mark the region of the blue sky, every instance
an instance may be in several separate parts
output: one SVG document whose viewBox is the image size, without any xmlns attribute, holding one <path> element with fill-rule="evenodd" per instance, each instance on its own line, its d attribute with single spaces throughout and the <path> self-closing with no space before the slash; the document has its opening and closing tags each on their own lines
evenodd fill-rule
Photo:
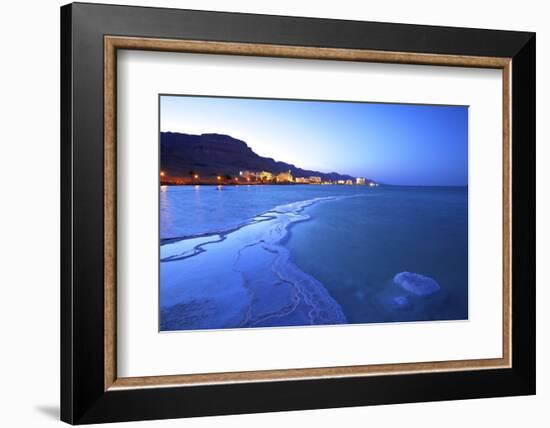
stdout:
<svg viewBox="0 0 550 428">
<path fill-rule="evenodd" d="M 294 164 L 302 168 L 367 177 L 383 183 L 409 185 L 468 185 L 468 108 L 464 106 L 442 106 L 287 100 L 182 96 L 163 96 L 161 98 L 160 130 L 192 134 L 213 133 L 227 134 L 244 141 L 258 154 Z"/>
</svg>

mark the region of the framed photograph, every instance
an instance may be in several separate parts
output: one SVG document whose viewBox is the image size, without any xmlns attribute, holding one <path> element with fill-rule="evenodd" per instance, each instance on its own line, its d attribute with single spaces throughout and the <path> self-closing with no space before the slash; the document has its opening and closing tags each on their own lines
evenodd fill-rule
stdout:
<svg viewBox="0 0 550 428">
<path fill-rule="evenodd" d="M 535 394 L 535 37 L 533 33 L 75 3 L 61 8 L 61 190 L 62 194 L 61 371 L 61 418 L 75 424 Z"/>
</svg>

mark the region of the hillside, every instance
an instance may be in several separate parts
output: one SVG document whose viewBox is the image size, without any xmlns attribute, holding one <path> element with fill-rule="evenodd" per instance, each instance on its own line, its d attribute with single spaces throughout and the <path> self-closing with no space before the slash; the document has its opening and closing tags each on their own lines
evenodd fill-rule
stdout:
<svg viewBox="0 0 550 428">
<path fill-rule="evenodd" d="M 244 170 L 255 171 L 266 171 L 276 174 L 290 170 L 294 177 L 301 177 L 318 176 L 325 180 L 340 180 L 355 179 L 352 176 L 335 172 L 325 173 L 319 171 L 303 169 L 293 164 L 275 160 L 271 158 L 259 156 L 244 142 L 227 135 L 213 134 L 192 135 L 180 133 L 161 132 L 161 170 L 170 176 L 187 176 L 192 173 L 199 174 L 203 177 L 213 177 L 220 175 L 238 176 L 239 172 Z"/>
</svg>

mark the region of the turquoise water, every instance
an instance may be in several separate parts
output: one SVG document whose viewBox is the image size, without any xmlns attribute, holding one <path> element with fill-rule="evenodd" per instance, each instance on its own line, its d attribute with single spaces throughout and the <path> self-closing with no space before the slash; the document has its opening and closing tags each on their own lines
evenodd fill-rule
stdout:
<svg viewBox="0 0 550 428">
<path fill-rule="evenodd" d="M 303 270 L 317 278 L 342 307 L 350 323 L 379 322 L 415 320 L 431 320 L 466 319 L 468 314 L 467 205 L 467 188 L 386 187 L 373 189 L 371 198 L 353 198 L 341 200 L 338 204 L 324 204 L 312 207 L 309 212 L 312 219 L 292 229 L 290 238 L 287 243 L 295 263 Z M 393 299 L 406 294 L 400 287 L 393 284 L 393 277 L 400 272 L 414 272 L 435 279 L 441 288 L 440 292 L 423 299 L 419 298 L 407 308 L 393 308 Z"/>
<path fill-rule="evenodd" d="M 468 314 L 467 249 L 467 188 L 331 186 L 310 185 L 290 186 L 170 186 L 161 188 L 160 201 L 161 262 L 160 269 L 161 330 L 290 326 L 319 324 L 364 323 L 466 319 Z"/>
</svg>

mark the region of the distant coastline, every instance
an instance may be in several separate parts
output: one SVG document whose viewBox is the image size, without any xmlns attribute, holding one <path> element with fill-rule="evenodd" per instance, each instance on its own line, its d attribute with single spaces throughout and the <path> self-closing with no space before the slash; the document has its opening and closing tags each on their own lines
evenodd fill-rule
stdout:
<svg viewBox="0 0 550 428">
<path fill-rule="evenodd" d="M 333 185 L 344 186 L 363 186 L 376 187 L 380 184 L 370 181 L 367 183 L 346 183 L 330 182 L 312 183 L 308 183 L 292 181 L 279 182 L 273 181 L 252 181 L 228 179 L 213 180 L 211 179 L 191 179 L 183 177 L 166 177 L 161 175 L 160 184 L 162 186 L 243 186 L 301 186 L 306 185 L 329 186 Z"/>
<path fill-rule="evenodd" d="M 377 182 L 365 177 L 357 177 L 336 172 L 324 172 L 304 169 L 292 164 L 260 156 L 253 151 L 245 142 L 224 134 L 205 134 L 197 135 L 167 132 L 161 132 L 160 139 L 161 151 L 160 174 L 160 185 L 284 185 L 303 184 L 326 185 L 359 185 L 376 186 Z"/>
</svg>

